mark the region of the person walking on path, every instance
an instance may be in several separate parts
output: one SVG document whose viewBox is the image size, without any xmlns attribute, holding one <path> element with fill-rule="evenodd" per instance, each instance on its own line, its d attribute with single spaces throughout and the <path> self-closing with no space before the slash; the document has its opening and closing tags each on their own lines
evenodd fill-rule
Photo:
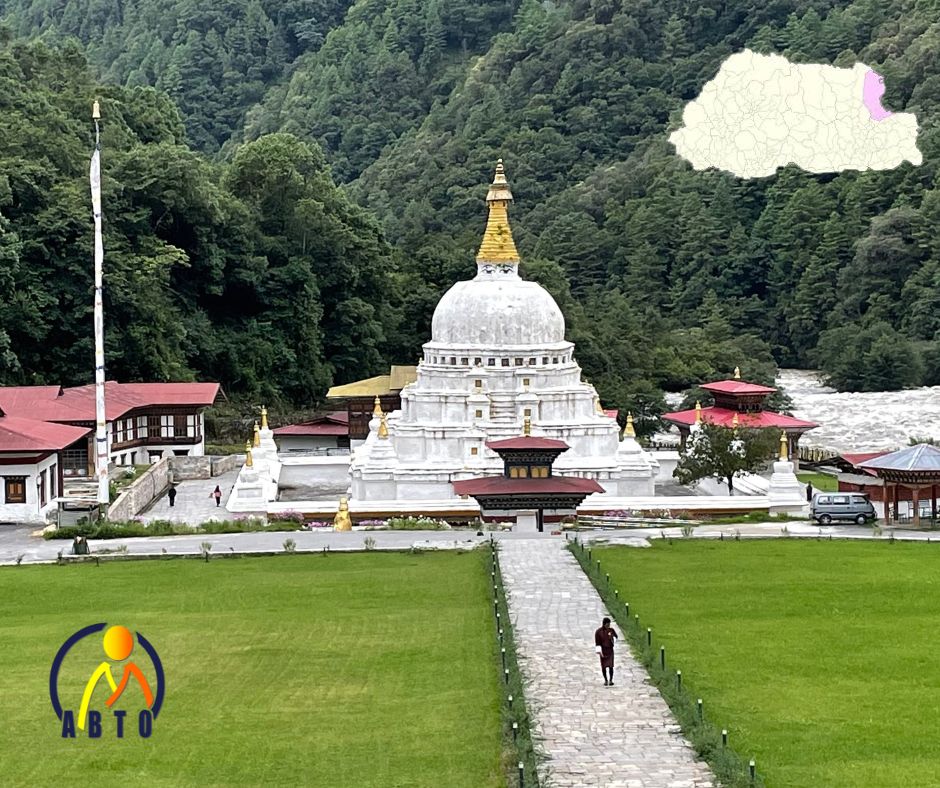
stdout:
<svg viewBox="0 0 940 788">
<path fill-rule="evenodd" d="M 170 485 L 167 493 L 169 505 L 170 508 L 174 507 L 177 493 L 176 489 L 174 485 Z"/>
<path fill-rule="evenodd" d="M 210 493 L 210 497 L 215 497 L 216 506 L 219 507 L 221 501 L 222 493 L 221 489 L 219 485 L 217 485 L 212 493 Z"/>
<path fill-rule="evenodd" d="M 813 487 L 811 483 L 807 483 L 806 490 L 806 496 L 807 502 L 811 503 L 814 494 Z"/>
<path fill-rule="evenodd" d="M 614 646 L 618 636 L 615 630 L 610 626 L 611 622 L 610 618 L 605 617 L 602 622 L 602 626 L 595 631 L 595 649 L 600 658 L 601 665 L 605 686 L 612 686 L 614 682 Z"/>
</svg>

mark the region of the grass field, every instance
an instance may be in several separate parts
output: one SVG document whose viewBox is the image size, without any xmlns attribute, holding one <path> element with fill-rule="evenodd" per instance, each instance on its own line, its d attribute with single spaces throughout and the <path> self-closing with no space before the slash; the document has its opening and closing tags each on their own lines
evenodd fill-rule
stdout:
<svg viewBox="0 0 940 788">
<path fill-rule="evenodd" d="M 838 479 L 833 475 L 815 472 L 802 472 L 797 474 L 798 480 L 803 484 L 811 483 L 817 490 L 824 492 L 834 492 L 838 491 Z"/>
<path fill-rule="evenodd" d="M 940 545 L 795 540 L 756 541 L 654 543 L 652 549 L 610 548 L 593 550 L 643 627 L 652 626 L 656 643 L 666 645 L 670 665 L 683 671 L 683 684 L 705 701 L 706 714 L 720 727 L 729 728 L 732 744 L 743 757 L 754 757 L 770 788 L 940 786 L 940 660 L 937 656 L 937 634 L 940 629 Z"/>
<path fill-rule="evenodd" d="M 500 767 L 500 688 L 484 557 L 476 554 L 370 554 L 233 559 L 148 561 L 59 567 L 11 567 L 0 571 L 0 783 L 7 785 L 278 785 L 343 786 L 462 786 L 476 788 L 503 785 Z M 58 647 L 75 630 L 102 620 L 141 631 L 158 650 L 168 679 L 165 703 L 149 740 L 134 733 L 115 740 L 109 712 L 103 738 L 63 740 L 48 695 L 49 669 Z M 69 653 L 63 668 L 63 693 L 77 711 L 83 685 L 103 657 L 100 636 L 90 636 Z M 104 710 L 104 686 L 92 707 Z M 141 668 L 151 667 L 142 653 Z"/>
</svg>

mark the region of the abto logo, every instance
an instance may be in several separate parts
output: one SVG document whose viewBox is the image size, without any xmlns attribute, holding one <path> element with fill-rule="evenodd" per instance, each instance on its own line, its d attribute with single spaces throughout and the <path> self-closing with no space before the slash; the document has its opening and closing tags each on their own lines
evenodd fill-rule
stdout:
<svg viewBox="0 0 940 788">
<path fill-rule="evenodd" d="M 80 641 L 105 629 L 107 623 L 98 623 L 80 629 L 66 640 L 56 654 L 50 671 L 49 690 L 53 708 L 62 725 L 61 734 L 63 738 L 76 738 L 76 730 L 87 733 L 88 738 L 100 738 L 106 725 L 101 711 L 90 708 L 93 692 L 103 676 L 112 692 L 104 704 L 112 713 L 114 720 L 113 731 L 117 738 L 124 738 L 126 709 L 112 708 L 125 692 L 132 677 L 136 680 L 143 695 L 144 707 L 137 714 L 137 730 L 140 737 L 147 738 L 151 735 L 154 721 L 158 715 L 164 699 L 165 681 L 162 664 L 156 650 L 140 632 L 132 634 L 125 626 L 115 625 L 108 628 L 101 640 L 107 660 L 102 661 L 91 673 L 82 693 L 77 714 L 70 708 L 63 709 L 59 692 L 60 673 L 65 657 Z M 135 645 L 135 636 L 138 643 L 149 659 L 152 669 L 145 672 L 132 660 L 139 659 L 139 651 L 131 660 Z M 120 681 L 116 683 L 110 660 L 116 663 L 131 659 L 124 663 Z M 147 673 L 153 678 L 154 686 L 148 681 Z"/>
</svg>

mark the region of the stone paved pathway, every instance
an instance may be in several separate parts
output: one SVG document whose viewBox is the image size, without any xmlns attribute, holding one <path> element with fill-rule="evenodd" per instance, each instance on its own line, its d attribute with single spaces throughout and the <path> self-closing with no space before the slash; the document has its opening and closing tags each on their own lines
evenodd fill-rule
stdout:
<svg viewBox="0 0 940 788">
<path fill-rule="evenodd" d="M 225 507 L 238 474 L 238 469 L 207 479 L 186 480 L 176 483 L 177 495 L 174 506 L 170 508 L 168 499 L 165 493 L 152 504 L 139 518 L 145 522 L 156 520 L 167 520 L 180 523 L 199 524 L 212 520 L 233 519 L 233 514 Z M 220 506 L 216 506 L 212 493 L 218 484 L 223 494 Z"/>
<path fill-rule="evenodd" d="M 607 610 L 561 538 L 542 537 L 525 540 L 501 540 L 500 561 L 526 685 L 526 701 L 536 721 L 535 732 L 547 757 L 540 777 L 544 785 L 562 788 L 698 788 L 715 784 L 709 768 L 694 755 L 657 690 L 649 684 L 644 669 L 634 660 L 625 644 L 617 650 L 614 687 L 604 687 L 592 636 Z"/>
</svg>

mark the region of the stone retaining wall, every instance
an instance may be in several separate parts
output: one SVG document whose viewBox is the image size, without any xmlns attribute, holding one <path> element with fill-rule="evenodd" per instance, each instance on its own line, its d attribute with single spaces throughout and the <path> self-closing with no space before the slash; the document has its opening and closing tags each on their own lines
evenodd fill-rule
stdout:
<svg viewBox="0 0 940 788">
<path fill-rule="evenodd" d="M 110 506 L 108 510 L 108 519 L 114 521 L 129 520 L 135 517 L 155 499 L 167 489 L 170 479 L 170 458 L 163 458 L 152 466 L 124 490 Z"/>
</svg>

